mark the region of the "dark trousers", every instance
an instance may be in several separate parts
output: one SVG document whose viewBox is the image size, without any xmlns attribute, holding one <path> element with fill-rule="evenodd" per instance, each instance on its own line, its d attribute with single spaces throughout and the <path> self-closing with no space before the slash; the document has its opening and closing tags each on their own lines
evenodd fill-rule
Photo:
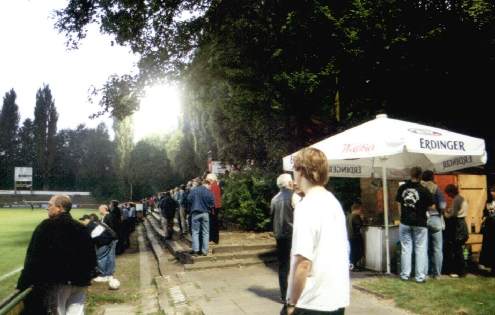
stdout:
<svg viewBox="0 0 495 315">
<path fill-rule="evenodd" d="M 277 256 L 279 264 L 278 277 L 279 275 L 279 283 L 281 295 L 281 299 L 284 301 L 286 300 L 286 296 L 288 283 L 288 278 L 290 266 L 290 256 L 292 240 L 289 238 L 285 239 L 277 239 L 276 242 L 277 252 Z"/>
<path fill-rule="evenodd" d="M 350 240 L 350 260 L 352 264 L 356 267 L 364 255 L 364 242 L 362 236 L 358 236 L 360 237 L 355 237 Z"/>
<path fill-rule="evenodd" d="M 339 309 L 335 311 L 325 312 L 327 311 L 319 311 L 296 308 L 293 314 L 294 315 L 344 315 L 345 313 L 345 309 L 343 308 Z M 280 313 L 280 315 L 286 315 L 287 313 L 286 307 L 285 305 Z"/>
<path fill-rule="evenodd" d="M 340 309 L 335 311 L 328 312 L 322 311 L 318 311 L 302 309 L 296 308 L 293 314 L 294 315 L 344 315 L 345 311 L 344 307 Z"/>
<path fill-rule="evenodd" d="M 209 241 L 211 241 L 217 244 L 219 243 L 219 229 L 218 218 L 218 214 L 221 209 L 222 208 L 215 208 L 209 215 L 209 223 L 210 227 L 209 234 Z"/>
</svg>

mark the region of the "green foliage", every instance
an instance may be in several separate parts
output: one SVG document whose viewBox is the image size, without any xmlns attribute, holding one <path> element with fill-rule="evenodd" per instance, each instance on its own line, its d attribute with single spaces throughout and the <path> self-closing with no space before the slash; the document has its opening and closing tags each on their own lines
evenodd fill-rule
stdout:
<svg viewBox="0 0 495 315">
<path fill-rule="evenodd" d="M 34 113 L 34 133 L 35 155 L 34 163 L 33 186 L 38 188 L 49 189 L 49 175 L 53 170 L 56 151 L 55 148 L 55 138 L 57 130 L 58 113 L 57 112 L 50 88 L 48 85 L 45 85 L 36 92 L 36 103 Z"/>
<path fill-rule="evenodd" d="M 0 187 L 5 188 L 12 188 L 14 177 L 13 171 L 15 166 L 17 156 L 16 153 L 18 140 L 19 118 L 18 106 L 16 103 L 16 92 L 12 89 L 4 95 L 2 107 L 0 111 L 0 160 L 2 161 L 0 164 Z"/>
<path fill-rule="evenodd" d="M 269 229 L 271 220 L 269 213 L 271 199 L 277 192 L 275 175 L 264 172 L 260 170 L 254 170 L 231 174 L 225 181 L 223 188 L 223 195 L 224 221 L 240 225 L 240 227 L 247 230 L 262 231 Z"/>
</svg>

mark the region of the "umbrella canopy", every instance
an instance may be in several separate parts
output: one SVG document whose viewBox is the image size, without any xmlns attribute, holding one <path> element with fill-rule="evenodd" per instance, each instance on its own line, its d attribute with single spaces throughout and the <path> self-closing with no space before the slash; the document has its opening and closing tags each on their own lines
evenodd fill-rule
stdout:
<svg viewBox="0 0 495 315">
<path fill-rule="evenodd" d="M 387 177 L 399 179 L 406 178 L 410 168 L 416 166 L 431 170 L 437 173 L 444 173 L 470 167 L 485 165 L 487 157 L 484 140 L 441 129 L 415 123 L 389 118 L 385 115 L 378 115 L 375 119 L 314 144 L 310 147 L 318 148 L 326 154 L 330 163 L 330 177 L 382 177 L 382 167 L 387 167 Z M 283 158 L 284 170 L 292 171 L 292 159 L 297 152 Z"/>
<path fill-rule="evenodd" d="M 324 152 L 329 160 L 330 168 L 329 172 L 331 177 L 381 177 L 383 184 L 386 257 L 386 271 L 390 274 L 390 249 L 389 240 L 387 179 L 403 179 L 408 177 L 409 169 L 416 166 L 431 170 L 437 173 L 444 173 L 485 164 L 487 159 L 484 140 L 420 124 L 388 118 L 385 114 L 377 116 L 374 120 L 365 123 L 319 142 L 310 146 Z M 283 170 L 292 171 L 293 167 L 293 158 L 297 152 L 283 158 Z"/>
</svg>

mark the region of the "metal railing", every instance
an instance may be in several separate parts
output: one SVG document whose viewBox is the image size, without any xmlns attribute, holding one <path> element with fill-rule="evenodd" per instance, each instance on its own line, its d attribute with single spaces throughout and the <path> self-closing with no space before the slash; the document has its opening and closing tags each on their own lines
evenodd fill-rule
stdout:
<svg viewBox="0 0 495 315">
<path fill-rule="evenodd" d="M 2 301 L 0 303 L 0 315 L 11 315 L 20 314 L 23 308 L 23 302 L 27 295 L 32 291 L 32 287 L 30 287 L 21 291 L 17 290 L 15 291 Z"/>
</svg>

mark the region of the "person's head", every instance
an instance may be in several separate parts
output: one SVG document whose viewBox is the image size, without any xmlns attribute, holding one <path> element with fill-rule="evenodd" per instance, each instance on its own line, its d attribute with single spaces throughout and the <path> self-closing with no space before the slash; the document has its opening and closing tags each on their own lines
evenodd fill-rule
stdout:
<svg viewBox="0 0 495 315">
<path fill-rule="evenodd" d="M 433 171 L 429 170 L 425 170 L 422 175 L 422 180 L 428 182 L 433 182 L 434 180 L 434 175 Z"/>
<path fill-rule="evenodd" d="M 165 192 L 164 196 L 165 198 L 169 198 L 171 195 L 170 191 L 166 191 L 168 192 Z"/>
<path fill-rule="evenodd" d="M 411 167 L 410 173 L 411 181 L 420 181 L 422 174 L 422 169 L 419 167 L 413 167 L 412 169 Z"/>
<path fill-rule="evenodd" d="M 495 200 L 495 185 L 493 185 L 489 187 L 489 192 L 493 200 Z"/>
<path fill-rule="evenodd" d="M 362 212 L 362 207 L 363 209 L 361 202 L 354 202 L 351 207 L 351 212 L 353 213 L 357 213 L 361 214 Z"/>
<path fill-rule="evenodd" d="M 95 213 L 91 213 L 90 215 L 89 213 L 89 216 L 91 220 L 91 221 L 95 222 L 99 222 L 100 221 L 98 217 Z"/>
<path fill-rule="evenodd" d="M 180 190 L 182 190 L 182 191 L 186 189 L 186 187 L 183 183 L 181 186 L 180 184 Z"/>
<path fill-rule="evenodd" d="M 285 173 L 280 175 L 279 175 L 277 179 L 277 185 L 279 189 L 285 188 L 288 189 L 293 189 L 293 183 L 292 176 L 289 174 Z"/>
<path fill-rule="evenodd" d="M 193 188 L 198 186 L 199 185 L 199 181 L 196 179 L 195 178 L 192 182 L 192 186 Z"/>
<path fill-rule="evenodd" d="M 49 201 L 47 209 L 48 211 L 48 215 L 51 219 L 52 218 L 64 212 L 65 212 L 69 213 L 72 207 L 72 203 L 70 197 L 66 195 L 54 195 Z"/>
<path fill-rule="evenodd" d="M 459 191 L 457 186 L 453 184 L 448 184 L 445 189 L 445 193 L 450 197 L 453 198 L 459 194 Z"/>
<path fill-rule="evenodd" d="M 118 207 L 119 201 L 117 200 L 112 200 L 111 203 L 111 207 Z"/>
<path fill-rule="evenodd" d="M 100 205 L 98 209 L 100 214 L 103 216 L 104 216 L 109 213 L 109 209 L 108 206 L 101 204 L 103 205 Z"/>
<path fill-rule="evenodd" d="M 83 225 L 87 226 L 92 220 L 90 216 L 91 215 L 83 215 L 79 220 Z"/>
<path fill-rule="evenodd" d="M 313 186 L 324 186 L 327 184 L 329 177 L 329 164 L 326 155 L 318 149 L 309 147 L 298 152 L 294 159 L 294 175 L 295 183 L 305 192 Z"/>
<path fill-rule="evenodd" d="M 205 179 L 209 181 L 210 183 L 217 182 L 218 180 L 217 176 L 215 174 L 211 173 L 207 174 L 207 175 Z"/>
</svg>

